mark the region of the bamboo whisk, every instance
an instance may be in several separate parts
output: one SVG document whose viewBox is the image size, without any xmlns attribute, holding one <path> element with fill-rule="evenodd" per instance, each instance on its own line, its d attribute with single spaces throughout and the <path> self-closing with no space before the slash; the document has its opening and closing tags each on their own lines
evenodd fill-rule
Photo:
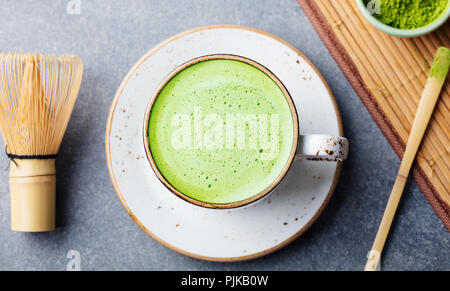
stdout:
<svg viewBox="0 0 450 291">
<path fill-rule="evenodd" d="M 11 229 L 16 231 L 33 232 L 52 231 L 55 227 L 55 187 L 56 183 L 55 160 L 72 112 L 81 84 L 83 65 L 80 57 L 75 55 L 47 56 L 36 54 L 9 54 L 0 54 L 0 130 L 6 145 L 6 150 L 10 160 Z"/>
</svg>

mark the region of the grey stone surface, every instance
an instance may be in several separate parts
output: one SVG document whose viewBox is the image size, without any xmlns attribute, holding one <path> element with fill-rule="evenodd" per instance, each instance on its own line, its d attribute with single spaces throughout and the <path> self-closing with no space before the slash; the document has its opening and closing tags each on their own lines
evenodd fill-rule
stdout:
<svg viewBox="0 0 450 291">
<path fill-rule="evenodd" d="M 65 256 L 69 250 L 78 250 L 81 254 L 81 266 L 83 270 L 356 270 L 362 269 L 380 220 L 400 162 L 320 40 L 295 0 L 126 0 L 81 0 L 81 14 L 72 16 L 65 11 L 69 0 L 47 1 L 24 0 L 11 1 L 1 0 L 0 5 L 0 51 L 58 53 L 68 52 L 79 54 L 84 60 L 85 68 L 83 84 L 58 160 L 58 230 L 52 233 L 34 234 L 14 233 L 9 230 L 8 160 L 4 155 L 0 157 L 0 186 L 0 270 L 65 270 L 68 260 Z M 317 66 L 331 86 L 340 108 L 346 135 L 351 140 L 351 151 L 349 159 L 344 166 L 339 184 L 331 201 L 321 217 L 304 235 L 282 250 L 263 258 L 241 263 L 210 263 L 189 258 L 169 250 L 146 235 L 127 214 L 115 194 L 107 172 L 104 150 L 104 133 L 109 106 L 122 79 L 138 59 L 156 44 L 174 34 L 191 28 L 212 24 L 236 24 L 249 26 L 264 30 L 283 38 L 305 53 Z M 383 270 L 450 270 L 450 236 L 414 182 L 410 181 L 399 209 L 382 261 Z"/>
</svg>

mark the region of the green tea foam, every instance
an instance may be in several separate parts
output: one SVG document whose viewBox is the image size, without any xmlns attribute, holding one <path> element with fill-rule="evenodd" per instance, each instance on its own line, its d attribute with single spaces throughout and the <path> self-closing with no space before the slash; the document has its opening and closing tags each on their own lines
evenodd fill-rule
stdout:
<svg viewBox="0 0 450 291">
<path fill-rule="evenodd" d="M 221 204 L 236 202 L 248 199 L 262 192 L 278 178 L 288 162 L 292 150 L 294 135 L 294 122 L 289 105 L 282 91 L 270 77 L 258 69 L 246 63 L 233 60 L 218 59 L 199 62 L 181 71 L 166 84 L 159 94 L 153 106 L 149 120 L 149 142 L 151 153 L 157 167 L 166 180 L 176 189 L 185 195 L 203 202 Z"/>
</svg>

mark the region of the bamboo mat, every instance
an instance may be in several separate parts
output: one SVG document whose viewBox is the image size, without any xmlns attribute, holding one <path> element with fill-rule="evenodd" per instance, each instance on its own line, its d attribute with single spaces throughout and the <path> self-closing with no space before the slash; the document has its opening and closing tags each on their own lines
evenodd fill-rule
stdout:
<svg viewBox="0 0 450 291">
<path fill-rule="evenodd" d="M 416 38 L 403 38 L 393 37 L 379 31 L 368 23 L 360 13 L 355 0 L 297 0 L 324 42 L 378 125 L 400 158 L 404 151 L 420 97 L 425 84 L 435 51 L 441 46 L 450 47 L 450 22 L 431 34 Z M 450 157 L 449 153 L 450 143 L 450 82 L 447 82 L 437 106 L 417 157 L 413 174 L 416 181 L 426 197 L 449 231 L 450 231 Z"/>
</svg>

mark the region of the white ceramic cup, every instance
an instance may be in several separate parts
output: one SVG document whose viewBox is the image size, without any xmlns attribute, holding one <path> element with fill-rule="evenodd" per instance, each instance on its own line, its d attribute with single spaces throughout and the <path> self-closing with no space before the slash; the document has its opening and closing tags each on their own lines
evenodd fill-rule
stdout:
<svg viewBox="0 0 450 291">
<path fill-rule="evenodd" d="M 200 57 L 189 61 L 179 66 L 163 80 L 153 95 L 146 110 L 143 127 L 143 135 L 144 145 L 147 157 L 153 170 L 161 182 L 173 193 L 183 199 L 195 205 L 209 208 L 226 209 L 241 207 L 255 202 L 269 194 L 275 189 L 286 175 L 294 161 L 308 160 L 338 162 L 344 161 L 347 157 L 349 147 L 347 138 L 327 135 L 301 135 L 299 132 L 299 122 L 296 108 L 290 94 L 280 80 L 269 70 L 260 64 L 252 60 L 240 56 L 221 54 L 215 54 Z M 271 183 L 268 187 L 258 194 L 245 200 L 222 204 L 212 203 L 196 200 L 180 192 L 167 181 L 157 167 L 151 152 L 148 138 L 149 122 L 152 109 L 155 101 L 158 97 L 160 92 L 171 79 L 180 72 L 188 67 L 203 61 L 212 60 L 215 59 L 224 59 L 240 61 L 251 65 L 259 69 L 272 79 L 279 87 L 282 91 L 289 105 L 294 122 L 294 138 L 290 156 L 286 163 L 286 165 L 276 180 Z"/>
</svg>

